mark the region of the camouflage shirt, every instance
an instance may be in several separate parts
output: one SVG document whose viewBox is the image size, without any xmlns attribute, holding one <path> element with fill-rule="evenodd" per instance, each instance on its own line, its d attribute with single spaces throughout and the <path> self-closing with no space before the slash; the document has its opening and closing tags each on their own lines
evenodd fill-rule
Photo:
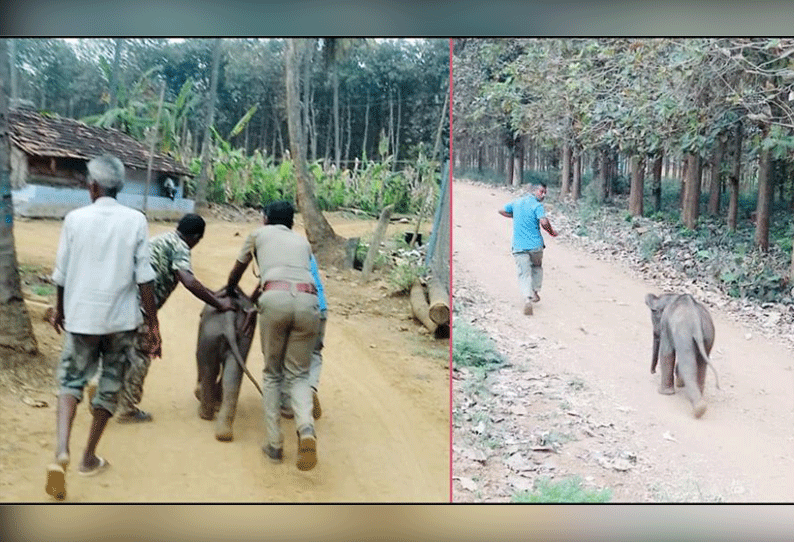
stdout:
<svg viewBox="0 0 794 542">
<path fill-rule="evenodd" d="M 171 231 L 156 236 L 150 239 L 150 257 L 151 265 L 157 275 L 154 284 L 154 295 L 158 310 L 162 306 L 178 284 L 178 279 L 174 271 L 181 270 L 192 272 L 190 254 L 190 249 L 185 241 L 180 238 L 176 231 Z"/>
</svg>

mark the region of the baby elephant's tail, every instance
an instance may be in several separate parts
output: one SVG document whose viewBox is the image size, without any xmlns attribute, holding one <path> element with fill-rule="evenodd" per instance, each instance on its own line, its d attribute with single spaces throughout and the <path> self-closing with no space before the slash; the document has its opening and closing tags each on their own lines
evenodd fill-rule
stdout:
<svg viewBox="0 0 794 542">
<path fill-rule="evenodd" d="M 699 351 L 701 356 L 707 365 L 710 367 L 714 374 L 716 387 L 717 389 L 721 389 L 719 385 L 718 376 L 717 372 L 710 360 L 709 356 L 706 351 L 703 342 L 702 333 L 700 333 L 699 336 L 694 337 L 693 339 Z"/>
</svg>

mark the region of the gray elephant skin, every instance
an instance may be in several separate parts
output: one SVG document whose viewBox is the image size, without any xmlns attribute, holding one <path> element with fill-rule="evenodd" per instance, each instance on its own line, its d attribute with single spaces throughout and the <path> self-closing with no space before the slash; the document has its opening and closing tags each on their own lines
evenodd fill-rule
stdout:
<svg viewBox="0 0 794 542">
<path fill-rule="evenodd" d="M 256 320 L 256 312 L 253 301 L 240 290 L 232 300 L 235 307 L 234 311 L 220 312 L 207 303 L 201 313 L 196 353 L 198 376 L 196 395 L 200 402 L 198 412 L 201 419 L 212 420 L 218 408 L 215 432 L 215 437 L 220 441 L 231 441 L 233 437 L 232 427 L 236 412 L 242 378 L 244 373 L 242 366 L 246 361 L 252 342 Z"/>
<path fill-rule="evenodd" d="M 657 363 L 661 361 L 661 382 L 658 393 L 670 395 L 675 393 L 674 380 L 676 385 L 684 388 L 684 392 L 692 404 L 694 417 L 699 418 L 706 412 L 706 403 L 703 396 L 707 364 L 714 371 L 716 384 L 719 390 L 717 373 L 710 361 L 709 356 L 714 343 L 715 333 L 713 322 L 708 309 L 688 294 L 664 294 L 658 297 L 653 294 L 646 294 L 645 304 L 650 308 L 653 327 L 653 345 L 651 369 L 652 374 L 656 372 Z"/>
</svg>

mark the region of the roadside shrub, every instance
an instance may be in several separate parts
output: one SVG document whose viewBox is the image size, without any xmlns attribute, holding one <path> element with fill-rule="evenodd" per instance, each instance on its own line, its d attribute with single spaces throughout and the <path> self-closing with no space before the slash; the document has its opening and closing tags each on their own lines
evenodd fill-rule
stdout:
<svg viewBox="0 0 794 542">
<path fill-rule="evenodd" d="M 452 358 L 453 366 L 487 368 L 503 363 L 504 357 L 497 350 L 493 341 L 483 333 L 465 322 L 455 322 L 453 332 L 453 343 Z"/>
<path fill-rule="evenodd" d="M 409 292 L 414 282 L 427 274 L 427 268 L 423 266 L 418 266 L 410 262 L 407 262 L 399 264 L 392 268 L 388 276 L 387 280 L 390 285 L 396 292 L 403 293 Z"/>
</svg>

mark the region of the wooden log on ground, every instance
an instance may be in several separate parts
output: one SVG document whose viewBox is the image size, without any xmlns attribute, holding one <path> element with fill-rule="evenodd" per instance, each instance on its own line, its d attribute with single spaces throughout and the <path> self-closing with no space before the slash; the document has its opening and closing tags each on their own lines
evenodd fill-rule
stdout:
<svg viewBox="0 0 794 542">
<path fill-rule="evenodd" d="M 414 317 L 422 323 L 431 333 L 435 332 L 438 325 L 430 318 L 429 311 L 429 305 L 426 297 L 424 288 L 422 284 L 419 280 L 415 280 L 410 291 L 410 301 Z"/>
<path fill-rule="evenodd" d="M 363 264 L 362 269 L 362 282 L 366 282 L 369 280 L 377 253 L 379 252 L 379 248 L 389 222 L 389 218 L 395 205 L 392 204 L 387 206 L 382 210 L 374 235 Z"/>
<path fill-rule="evenodd" d="M 429 310 L 429 315 L 432 321 L 439 325 L 447 324 L 450 318 L 449 299 L 449 294 L 447 288 L 436 277 L 432 277 L 428 284 Z"/>
</svg>

